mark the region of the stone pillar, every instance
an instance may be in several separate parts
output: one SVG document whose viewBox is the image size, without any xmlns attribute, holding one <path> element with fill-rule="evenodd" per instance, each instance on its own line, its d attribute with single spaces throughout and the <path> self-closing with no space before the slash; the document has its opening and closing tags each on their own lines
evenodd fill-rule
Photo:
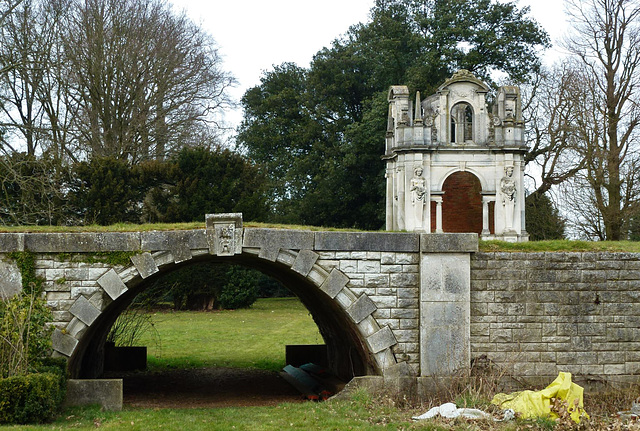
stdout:
<svg viewBox="0 0 640 431">
<path fill-rule="evenodd" d="M 397 210 L 395 213 L 397 217 L 396 223 L 398 230 L 402 230 L 406 229 L 405 222 L 405 182 L 404 167 L 398 167 L 396 175 L 397 187 L 397 195 L 398 199 L 397 204 Z"/>
<path fill-rule="evenodd" d="M 443 233 L 442 222 L 442 205 L 443 199 L 441 196 L 437 196 L 432 199 L 436 202 L 436 224 L 435 233 Z"/>
<path fill-rule="evenodd" d="M 394 230 L 394 202 L 395 198 L 394 189 L 394 172 L 395 170 L 393 164 L 387 162 L 388 166 L 391 165 L 391 168 L 388 167 L 385 174 L 386 182 L 386 230 Z"/>
<path fill-rule="evenodd" d="M 469 370 L 470 366 L 470 253 L 477 251 L 478 242 L 476 234 L 423 234 L 420 238 L 421 257 L 420 262 L 420 376 L 449 376 L 461 370 Z"/>
<path fill-rule="evenodd" d="M 525 162 L 521 161 L 517 164 L 519 173 L 519 187 L 518 194 L 520 213 L 520 229 L 518 229 L 518 233 L 524 236 L 528 239 L 528 235 L 526 231 L 525 206 L 524 178 L 524 163 Z"/>
<path fill-rule="evenodd" d="M 489 222 L 489 204 L 493 199 L 485 196 L 482 198 L 483 208 L 483 223 L 482 236 L 486 236 L 490 235 Z"/>
</svg>

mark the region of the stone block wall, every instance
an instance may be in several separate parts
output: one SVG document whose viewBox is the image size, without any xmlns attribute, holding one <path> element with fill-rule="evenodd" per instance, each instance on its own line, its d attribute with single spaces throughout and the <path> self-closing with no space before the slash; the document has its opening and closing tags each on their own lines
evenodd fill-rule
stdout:
<svg viewBox="0 0 640 431">
<path fill-rule="evenodd" d="M 407 361 L 417 374 L 419 370 L 420 354 L 419 341 L 419 253 L 359 251 L 320 251 L 317 265 L 329 272 L 334 268 L 343 272 L 350 279 L 346 286 L 358 297 L 365 294 L 371 299 L 377 308 L 372 315 L 381 327 L 389 326 L 398 342 L 392 349 L 398 361 Z"/>
<path fill-rule="evenodd" d="M 471 260 L 471 353 L 473 358 L 483 355 L 505 367 L 507 372 L 517 376 L 554 376 L 559 371 L 567 371 L 580 376 L 596 375 L 614 381 L 640 375 L 640 253 L 559 253 L 474 253 Z"/>
<path fill-rule="evenodd" d="M 53 254 L 38 254 L 35 260 L 35 276 L 44 279 L 43 286 L 45 292 L 47 304 L 52 311 L 53 320 L 50 325 L 63 330 L 75 318 L 70 309 L 82 295 L 99 311 L 105 307 L 104 301 L 109 299 L 104 293 L 103 289 L 99 284 L 97 280 L 114 266 L 105 263 L 95 262 L 91 263 L 68 259 L 69 256 Z M 124 267 L 116 266 L 117 271 Z"/>
</svg>

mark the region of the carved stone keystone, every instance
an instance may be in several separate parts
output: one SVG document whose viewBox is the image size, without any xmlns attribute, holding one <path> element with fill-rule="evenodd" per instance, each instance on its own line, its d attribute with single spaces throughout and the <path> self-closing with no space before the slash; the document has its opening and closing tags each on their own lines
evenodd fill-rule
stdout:
<svg viewBox="0 0 640 431">
<path fill-rule="evenodd" d="M 210 254 L 221 256 L 230 256 L 242 253 L 242 213 L 226 213 L 222 214 L 206 214 L 206 231 Z"/>
</svg>

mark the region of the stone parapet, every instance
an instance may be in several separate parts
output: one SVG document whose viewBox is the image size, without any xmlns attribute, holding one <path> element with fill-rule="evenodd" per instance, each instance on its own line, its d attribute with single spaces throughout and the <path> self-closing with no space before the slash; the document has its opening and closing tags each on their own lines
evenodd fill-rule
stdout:
<svg viewBox="0 0 640 431">
<path fill-rule="evenodd" d="M 318 251 L 344 251 L 414 253 L 419 251 L 442 252 L 477 252 L 477 234 L 427 234 L 380 232 L 334 232 L 257 228 L 244 228 L 242 246 L 252 248 L 311 250 Z M 202 229 L 188 230 L 131 232 L 36 233 L 0 233 L 0 253 L 19 251 L 30 251 L 36 253 L 88 253 L 118 251 L 153 251 L 189 249 L 204 249 L 209 247 L 206 230 Z"/>
</svg>

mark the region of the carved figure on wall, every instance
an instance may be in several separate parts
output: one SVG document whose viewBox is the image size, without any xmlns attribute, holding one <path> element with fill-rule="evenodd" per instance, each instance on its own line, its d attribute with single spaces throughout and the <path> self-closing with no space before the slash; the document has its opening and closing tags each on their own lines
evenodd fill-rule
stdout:
<svg viewBox="0 0 640 431">
<path fill-rule="evenodd" d="M 505 169 L 505 175 L 501 180 L 500 185 L 500 189 L 502 196 L 502 202 L 505 210 L 506 224 L 506 229 L 508 230 L 512 229 L 513 223 L 513 215 L 516 198 L 517 187 L 514 177 L 513 179 L 514 167 L 508 165 Z"/>
<path fill-rule="evenodd" d="M 422 176 L 423 172 L 423 168 L 419 166 L 414 169 L 414 176 L 411 181 L 411 186 L 410 190 L 412 194 L 412 202 L 414 205 L 417 201 L 421 201 L 424 204 L 426 201 L 426 191 L 427 193 L 426 184 L 426 179 Z"/>
<path fill-rule="evenodd" d="M 503 204 L 507 204 L 508 202 L 515 203 L 516 195 L 516 185 L 515 181 L 513 177 L 514 169 L 511 165 L 505 168 L 505 176 L 501 180 L 501 190 L 503 197 Z"/>
</svg>

